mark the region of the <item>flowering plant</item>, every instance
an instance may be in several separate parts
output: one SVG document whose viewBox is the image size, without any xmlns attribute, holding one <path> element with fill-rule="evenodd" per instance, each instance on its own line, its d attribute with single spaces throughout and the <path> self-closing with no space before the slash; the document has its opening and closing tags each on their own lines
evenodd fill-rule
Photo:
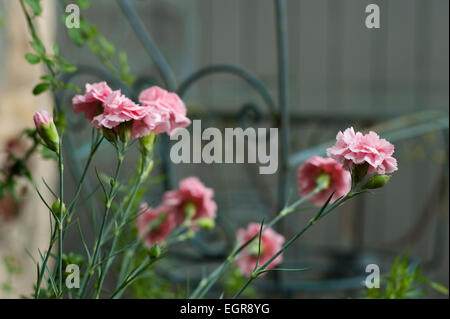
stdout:
<svg viewBox="0 0 450 319">
<path fill-rule="evenodd" d="M 45 111 L 37 112 L 34 117 L 37 132 L 42 139 L 42 143 L 57 154 L 60 170 L 60 195 L 51 206 L 44 202 L 50 209 L 55 220 L 54 228 L 49 248 L 43 257 L 35 288 L 35 296 L 40 297 L 41 285 L 54 242 L 58 238 L 57 270 L 49 279 L 55 297 L 62 297 L 64 293 L 63 282 L 63 241 L 65 232 L 75 213 L 75 208 L 88 167 L 94 155 L 105 138 L 114 146 L 117 154 L 117 165 L 114 176 L 110 180 L 109 192 L 102 183 L 105 198 L 102 222 L 92 252 L 88 251 L 87 272 L 83 277 L 78 297 L 86 297 L 91 278 L 96 274 L 97 281 L 94 286 L 94 297 L 100 296 L 104 280 L 115 257 L 120 233 L 127 224 L 137 217 L 130 214 L 138 190 L 153 168 L 153 148 L 158 134 L 172 132 L 175 128 L 189 125 L 184 104 L 174 93 L 169 93 L 159 88 L 152 87 L 145 91 L 147 106 L 142 106 L 133 102 L 119 91 L 113 91 L 105 82 L 86 84 L 86 89 L 83 95 L 75 95 L 72 102 L 75 113 L 83 113 L 95 128 L 90 156 L 74 197 L 66 208 L 63 195 L 63 158 L 61 150 L 61 139 L 51 116 Z M 154 210 L 142 204 L 137 221 L 140 236 L 128 251 L 133 251 L 141 241 L 150 248 L 149 258 L 142 264 L 147 267 L 161 257 L 160 245 L 170 232 L 181 225 L 183 209 L 191 211 L 190 222 L 202 227 L 206 223 L 194 222 L 208 208 L 214 215 L 216 207 L 211 198 L 213 192 L 196 179 L 189 179 L 181 183 L 181 189 L 173 198 Z M 120 170 L 131 141 L 135 139 L 139 139 L 141 155 L 138 170 L 138 177 L 133 186 L 127 203 L 120 207 L 120 217 L 115 211 L 115 216 L 110 217 L 114 200 L 117 196 L 120 184 L 119 180 Z M 113 295 L 121 293 L 130 283 L 131 274 L 125 271 Z M 111 236 L 109 251 L 101 257 L 101 250 L 110 234 Z M 147 94 L 149 91 L 162 93 L 158 95 Z M 153 102 L 164 107 L 152 106 Z"/>
<path fill-rule="evenodd" d="M 157 86 L 148 87 L 140 93 L 138 101 L 134 101 L 119 90 L 113 90 L 106 82 L 86 83 L 84 92 L 79 92 L 72 98 L 72 107 L 75 114 L 82 114 L 93 126 L 90 153 L 74 193 L 70 197 L 64 187 L 64 162 L 63 145 L 64 137 L 63 114 L 55 110 L 53 116 L 43 110 L 34 115 L 35 129 L 29 134 L 34 137 L 35 147 L 42 145 L 57 158 L 59 170 L 59 191 L 50 190 L 56 196 L 53 203 L 48 202 L 38 193 L 51 214 L 52 222 L 51 236 L 47 250 L 39 252 L 40 260 L 36 261 L 37 273 L 33 297 L 38 298 L 50 297 L 55 298 L 120 298 L 153 265 L 163 259 L 173 244 L 192 239 L 200 229 L 213 229 L 218 211 L 214 191 L 196 177 L 188 177 L 180 181 L 178 188 L 165 193 L 160 204 L 155 207 L 145 203 L 137 204 L 139 191 L 150 176 L 155 162 L 155 144 L 161 134 L 170 134 L 191 124 L 185 104 L 177 94 Z M 327 150 L 328 158 L 313 156 L 297 169 L 297 184 L 302 197 L 285 207 L 270 221 L 256 221 L 237 231 L 235 244 L 227 257 L 219 266 L 200 280 L 188 298 L 201 298 L 206 296 L 231 265 L 235 265 L 246 279 L 233 294 L 236 298 L 242 295 L 254 280 L 271 271 L 301 271 L 305 269 L 287 269 L 282 267 L 284 252 L 310 228 L 345 202 L 370 190 L 385 186 L 393 172 L 397 170 L 397 162 L 393 156 L 394 146 L 373 132 L 365 134 L 348 127 L 343 133 L 338 132 L 336 144 Z M 99 214 L 101 220 L 91 248 L 86 241 L 80 228 L 80 243 L 85 250 L 85 257 L 66 251 L 65 238 L 68 230 L 75 225 L 80 214 L 77 208 L 84 182 L 93 159 L 102 143 L 108 142 L 113 146 L 117 159 L 116 169 L 106 184 L 97 167 L 95 171 L 103 195 L 102 199 L 103 213 Z M 62 82 L 58 77 L 60 65 L 51 60 L 38 37 L 31 18 L 21 0 L 33 38 L 34 48 L 37 54 L 33 61 L 44 61 L 53 77 L 35 87 L 34 92 L 38 94 L 48 89 L 73 89 Z M 318 206 L 312 218 L 292 238 L 286 238 L 276 230 L 277 223 L 298 210 L 299 206 L 308 201 Z M 137 140 L 139 144 L 139 160 L 136 166 L 137 176 L 131 182 L 124 197 L 120 197 L 122 187 L 121 170 L 127 154 Z M 80 282 L 72 282 L 62 269 L 71 263 L 80 266 Z M 118 273 L 111 291 L 104 291 L 105 280 L 114 269 L 111 265 L 120 258 Z M 122 236 L 131 225 L 137 230 L 132 236 Z M 146 255 L 137 262 L 135 258 L 142 249 Z M 52 58 L 62 61 L 55 52 Z M 70 70 L 65 60 L 65 69 Z M 130 76 L 125 76 L 127 81 L 131 81 Z M 51 267 L 51 259 L 56 266 Z"/>
<path fill-rule="evenodd" d="M 90 157 L 86 165 L 85 172 L 100 144 L 105 138 L 113 145 L 117 154 L 117 167 L 111 180 L 109 190 L 102 184 L 105 200 L 102 222 L 92 251 L 86 247 L 88 259 L 85 271 L 77 297 L 101 297 L 103 283 L 116 255 L 120 234 L 126 225 L 135 220 L 137 228 L 137 238 L 128 245 L 122 260 L 119 278 L 115 289 L 110 296 L 114 298 L 118 297 L 151 265 L 161 259 L 172 244 L 192 238 L 199 228 L 210 229 L 214 227 L 217 209 L 213 190 L 207 187 L 196 177 L 189 177 L 180 181 L 178 189 L 165 192 L 161 204 L 154 208 L 143 202 L 137 212 L 132 212 L 134 199 L 141 184 L 148 178 L 153 166 L 154 145 L 158 135 L 165 133 L 170 134 L 177 128 L 189 125 L 185 105 L 175 93 L 170 93 L 158 87 L 151 87 L 141 93 L 139 102 L 146 105 L 136 104 L 118 91 L 114 91 L 104 82 L 87 84 L 84 94 L 75 95 L 72 102 L 75 113 L 83 113 L 95 128 Z M 276 267 L 282 263 L 284 251 L 310 227 L 346 201 L 368 190 L 384 186 L 391 176 L 383 174 L 397 170 L 397 163 L 392 156 L 393 146 L 372 132 L 364 136 L 351 128 L 337 135 L 337 143 L 327 151 L 331 158 L 312 157 L 298 168 L 298 186 L 303 197 L 285 208 L 269 223 L 250 223 L 247 228 L 237 230 L 237 244 L 223 264 L 202 280 L 192 294 L 192 298 L 203 297 L 232 262 L 248 279 L 234 296 L 239 297 L 251 282 L 268 271 L 285 269 Z M 41 286 L 53 245 L 58 240 L 55 272 L 47 277 L 46 287 L 52 287 L 55 298 L 67 295 L 63 283 L 64 237 L 65 232 L 75 213 L 75 207 L 85 175 L 81 179 L 74 197 L 66 207 L 64 196 L 62 176 L 63 172 L 62 140 L 50 115 L 46 111 L 36 112 L 34 118 L 36 129 L 44 144 L 58 156 L 60 171 L 60 195 L 52 205 L 46 203 L 53 215 L 55 223 L 50 245 L 38 267 L 39 271 L 35 289 L 35 297 L 41 297 Z M 111 212 L 118 193 L 120 170 L 131 141 L 139 139 L 141 156 L 138 168 L 138 176 L 125 202 L 119 205 L 119 212 Z M 302 230 L 288 241 L 272 228 L 280 220 L 296 210 L 306 199 L 321 207 L 317 213 Z M 146 247 L 148 255 L 137 267 L 130 269 L 133 255 L 140 246 Z M 109 241 L 109 249 L 103 250 Z M 93 283 L 93 295 L 89 289 Z M 289 269 L 299 271 L 304 269 Z"/>
</svg>

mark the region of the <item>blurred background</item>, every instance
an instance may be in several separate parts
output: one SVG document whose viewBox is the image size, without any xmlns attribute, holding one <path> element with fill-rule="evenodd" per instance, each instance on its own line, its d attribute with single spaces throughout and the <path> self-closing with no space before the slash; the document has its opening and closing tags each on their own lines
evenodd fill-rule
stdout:
<svg viewBox="0 0 450 319">
<path fill-rule="evenodd" d="M 202 119 L 202 127 L 272 127 L 278 125 L 288 132 L 286 156 L 281 156 L 279 175 L 258 175 L 258 164 L 163 164 L 167 146 L 161 145 L 162 161 L 157 174 L 163 182 L 151 184 L 147 198 L 150 203 L 158 204 L 163 191 L 176 185 L 181 178 L 195 175 L 215 191 L 219 209 L 219 227 L 214 233 L 202 234 L 189 249 L 180 246 L 179 255 L 173 254 L 173 264 L 182 266 L 186 273 L 180 274 L 177 265 L 163 273 L 172 281 L 184 286 L 187 274 L 195 280 L 200 274 L 216 264 L 227 250 L 236 230 L 250 222 L 273 217 L 286 199 L 295 200 L 298 194 L 295 178 L 297 167 L 311 155 L 323 155 L 326 145 L 333 141 L 337 132 L 351 126 L 361 130 L 376 127 L 381 136 L 392 140 L 400 167 L 387 186 L 372 195 L 357 198 L 323 220 L 296 243 L 285 255 L 285 267 L 311 267 L 312 271 L 268 276 L 256 285 L 265 297 L 321 298 L 359 296 L 366 264 L 377 263 L 383 273 L 388 271 L 395 256 L 407 252 L 424 267 L 427 277 L 449 287 L 448 245 L 448 200 L 449 2 L 444 0 L 403 0 L 391 1 L 371 0 L 286 0 L 286 84 L 280 87 L 276 8 L 272 0 L 186 0 L 118 1 L 97 0 L 81 13 L 115 49 L 115 55 L 125 52 L 128 58 L 129 73 L 136 78 L 132 85 L 118 79 L 89 47 L 76 45 L 61 22 L 64 9 L 60 1 L 44 1 L 44 9 L 49 15 L 41 18 L 42 28 L 59 46 L 61 56 L 78 66 L 78 71 L 66 79 L 81 87 L 87 82 L 105 80 L 137 97 L 140 90 L 151 84 L 165 85 L 157 66 L 150 57 L 145 37 L 138 36 L 126 16 L 127 3 L 133 8 L 172 70 L 178 85 L 199 69 L 213 65 L 231 65 L 243 68 L 261 81 L 274 101 L 275 110 L 271 110 L 251 85 L 231 73 L 221 72 L 207 75 L 185 90 L 183 97 L 191 119 Z M 0 89 L 16 97 L 23 87 L 30 92 L 37 78 L 25 79 L 23 74 L 40 73 L 22 58 L 27 51 L 25 18 L 6 0 L 0 2 L 1 21 L 0 38 Z M 70 139 L 66 145 L 65 156 L 71 160 L 66 172 L 69 192 L 89 151 L 90 126 L 71 113 L 70 94 L 60 94 L 40 103 L 40 107 L 56 102 L 67 111 Z M 36 109 L 35 100 L 14 104 L 3 94 L 0 98 L 0 122 L 18 123 L 22 126 L 30 125 L 31 113 Z M 289 217 L 278 229 L 287 237 L 294 235 L 312 216 L 306 210 Z M 365 7 L 372 2 L 380 6 L 380 29 L 367 29 Z M 106 145 L 96 162 L 114 164 L 113 150 Z M 0 252 L 16 251 L 0 232 Z M 69 237 L 67 247 L 82 252 L 76 233 Z M 1 126 L 2 150 L 11 136 L 12 129 Z M 2 209 L 0 205 L 0 227 L 11 228 L 8 223 L 21 224 L 13 218 L 1 219 Z M 36 215 L 32 208 L 23 209 L 19 215 Z M 282 110 L 286 110 L 289 121 L 282 121 Z M 89 216 L 80 214 L 83 223 L 89 223 Z M 286 104 L 279 97 L 280 91 L 286 93 Z M 133 174 L 134 163 L 130 163 L 128 173 Z M 22 37 L 24 41 L 13 44 L 16 37 Z M 12 79 L 18 77 L 19 84 L 11 85 Z M 95 177 L 93 173 L 91 184 L 95 186 Z M 11 112 L 12 108 L 25 112 Z"/>
</svg>

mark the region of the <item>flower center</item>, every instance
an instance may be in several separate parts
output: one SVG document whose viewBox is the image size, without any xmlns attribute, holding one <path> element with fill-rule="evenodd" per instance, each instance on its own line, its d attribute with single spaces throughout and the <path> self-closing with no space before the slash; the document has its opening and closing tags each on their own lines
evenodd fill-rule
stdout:
<svg viewBox="0 0 450 319">
<path fill-rule="evenodd" d="M 323 172 L 317 176 L 315 181 L 318 188 L 318 191 L 324 190 L 329 188 L 331 180 L 331 176 L 327 173 Z"/>
<path fill-rule="evenodd" d="M 196 205 L 192 202 L 189 201 L 184 204 L 184 210 L 186 217 L 187 220 L 190 220 L 195 216 L 196 212 Z"/>
</svg>

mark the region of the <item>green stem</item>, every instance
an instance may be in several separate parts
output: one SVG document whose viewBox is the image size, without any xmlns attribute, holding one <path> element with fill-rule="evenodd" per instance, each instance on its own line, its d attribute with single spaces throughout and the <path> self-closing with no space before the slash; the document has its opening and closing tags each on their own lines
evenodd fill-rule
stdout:
<svg viewBox="0 0 450 319">
<path fill-rule="evenodd" d="M 204 282 L 201 281 L 198 287 L 202 288 L 204 288 L 197 291 L 198 288 L 194 291 L 193 296 L 191 299 L 198 298 L 203 298 L 206 293 L 208 292 L 218 279 L 220 276 L 226 269 L 229 265 L 233 259 L 227 258 L 225 262 L 220 265 L 212 274 L 212 280 L 202 281 Z"/>
<path fill-rule="evenodd" d="M 305 227 L 293 237 L 275 254 L 265 263 L 260 267 L 256 270 L 255 270 L 247 281 L 241 288 L 234 296 L 233 299 L 238 298 L 251 283 L 254 280 L 265 270 L 268 265 L 280 255 L 290 246 L 301 236 L 312 226 L 317 222 L 328 214 L 333 210 L 350 198 L 354 195 L 350 193 L 349 194 L 329 206 L 322 212 L 319 211 L 319 215 L 311 219 Z"/>
<path fill-rule="evenodd" d="M 233 299 L 235 299 L 239 297 L 251 283 L 254 279 L 253 277 L 250 277 L 247 281 L 233 297 Z"/>
<path fill-rule="evenodd" d="M 84 181 L 87 174 L 87 172 L 95 154 L 104 138 L 103 135 L 93 146 L 91 149 L 90 153 L 84 168 L 74 196 L 71 202 L 68 207 L 67 212 L 68 212 L 68 216 L 71 217 L 72 215 L 73 210 L 81 192 Z"/>
<path fill-rule="evenodd" d="M 148 257 L 127 276 L 123 282 L 110 297 L 112 299 L 116 299 L 118 296 L 120 294 L 132 283 L 151 265 L 161 258 L 162 258 L 162 254 L 160 257 L 156 258 L 152 258 Z"/>
<path fill-rule="evenodd" d="M 83 297 L 87 288 L 89 281 L 93 274 L 95 266 L 97 265 L 97 261 L 100 249 L 103 242 L 104 230 L 107 218 L 108 218 L 112 203 L 113 200 L 116 194 L 118 179 L 120 171 L 124 158 L 124 151 L 118 149 L 118 162 L 113 180 L 113 185 L 111 185 L 109 194 L 106 199 L 104 216 L 103 217 L 98 237 L 95 244 L 94 251 L 85 276 L 82 283 L 80 290 L 79 297 Z"/>
<path fill-rule="evenodd" d="M 56 240 L 57 234 L 57 225 L 55 222 L 50 240 L 48 249 L 46 253 L 40 270 L 38 276 L 35 291 L 35 296 L 36 300 L 39 297 L 41 284 L 49 257 L 51 255 L 51 251 Z"/>
<path fill-rule="evenodd" d="M 125 226 L 128 221 L 128 216 L 133 205 L 135 198 L 140 187 L 146 177 L 150 173 L 152 162 L 151 160 L 153 152 L 150 152 L 146 154 L 142 153 L 141 162 L 139 169 L 139 173 L 136 182 L 133 186 L 129 200 L 128 200 L 126 209 L 121 218 L 119 225 L 118 230 Z M 102 286 L 106 275 L 114 259 L 114 252 L 118 243 L 119 238 L 119 234 L 114 234 L 113 241 L 109 251 L 105 267 L 101 270 L 100 280 L 98 281 L 95 293 L 95 298 L 99 298 L 101 291 Z M 135 245 L 132 245 L 125 253 L 121 265 L 118 282 L 116 289 L 122 281 L 125 272 L 128 265 L 128 260 L 129 256 L 134 254 L 135 249 L 140 245 L 138 240 Z M 116 295 L 121 293 L 118 292 Z"/>
<path fill-rule="evenodd" d="M 109 251 L 105 267 L 106 268 L 102 269 L 99 281 L 98 281 L 95 293 L 94 298 L 99 298 L 102 286 L 106 275 L 114 259 L 113 254 L 117 245 L 119 237 L 119 234 L 114 234 L 113 241 Z M 142 178 L 142 170 L 137 180 L 137 181 L 133 187 L 132 194 L 129 200 L 125 211 L 122 217 L 119 226 L 119 230 L 124 226 L 126 222 L 133 203 L 138 190 L 143 181 Z"/>
<path fill-rule="evenodd" d="M 145 237 L 145 233 L 137 238 L 135 242 L 130 248 L 125 251 L 121 264 L 118 278 L 116 286 L 116 290 L 118 290 L 126 278 L 125 277 L 126 271 L 127 271 L 130 264 L 130 261 L 135 254 L 136 250 L 140 245 L 144 239 Z M 114 298 L 119 298 L 125 291 L 125 289 L 123 289 L 119 292 L 115 292 L 114 294 Z"/>
<path fill-rule="evenodd" d="M 58 238 L 59 236 L 58 255 L 58 263 L 59 291 L 60 297 L 63 297 L 62 283 L 63 275 L 62 266 L 63 244 L 64 220 L 63 212 L 64 202 L 64 191 L 63 174 L 64 168 L 63 164 L 62 147 L 62 138 L 61 136 L 59 143 L 58 155 L 59 169 L 59 173 L 60 177 L 59 181 L 60 185 L 60 195 L 59 216 L 59 220 L 58 227 L 59 233 Z"/>
<path fill-rule="evenodd" d="M 39 41 L 41 41 L 37 34 L 36 29 L 34 26 L 32 19 L 27 10 L 24 4 L 24 0 L 20 0 L 20 2 L 21 6 L 26 18 L 28 27 L 32 35 L 32 38 L 35 39 L 39 39 Z M 44 61 L 47 68 L 50 73 L 53 77 L 56 77 L 56 73 L 50 63 L 46 61 Z"/>
<path fill-rule="evenodd" d="M 43 277 L 48 260 L 51 254 L 51 251 L 55 242 L 56 242 L 59 226 L 58 221 L 55 221 L 55 226 L 53 227 L 52 234 L 50 239 L 49 246 L 47 250 L 40 270 L 38 276 L 36 284 L 35 293 L 35 298 L 38 298 Z M 71 209 L 74 205 L 79 194 L 89 166 L 93 158 L 93 156 L 104 137 L 101 137 L 92 149 L 90 155 L 86 164 L 82 175 L 75 195 L 67 211 L 69 217 Z M 31 150 L 27 154 L 24 159 L 29 157 L 37 146 L 39 144 L 35 143 Z M 58 261 L 58 267 L 55 268 L 55 271 L 59 271 L 59 259 Z M 63 228 L 64 236 L 67 229 Z"/>
<path fill-rule="evenodd" d="M 121 263 L 120 268 L 118 279 L 116 286 L 117 291 L 121 284 L 124 280 L 125 273 L 129 266 L 131 257 L 133 257 L 136 249 L 139 245 L 139 241 L 137 241 L 132 249 L 128 250 L 125 252 Z M 118 294 L 121 295 L 121 293 Z"/>
<path fill-rule="evenodd" d="M 189 299 L 201 298 L 208 292 L 213 285 L 220 277 L 226 270 L 228 266 L 237 256 L 240 252 L 258 237 L 257 234 L 250 239 L 246 242 L 240 245 L 238 244 L 232 251 L 226 260 L 220 265 L 209 275 L 205 279 L 201 280 L 199 284 L 191 295 Z M 266 229 L 270 228 L 279 222 L 283 218 L 289 214 L 295 211 L 297 207 L 316 194 L 322 189 L 322 186 L 319 186 L 309 194 L 301 198 L 292 204 L 286 207 L 273 219 L 269 222 L 265 228 Z"/>
</svg>

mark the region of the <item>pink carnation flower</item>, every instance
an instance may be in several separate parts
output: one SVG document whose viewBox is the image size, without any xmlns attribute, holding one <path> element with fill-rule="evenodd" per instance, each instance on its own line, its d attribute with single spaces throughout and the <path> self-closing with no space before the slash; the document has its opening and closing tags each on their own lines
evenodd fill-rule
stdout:
<svg viewBox="0 0 450 319">
<path fill-rule="evenodd" d="M 110 129 L 115 127 L 124 122 L 132 120 L 138 120 L 142 119 L 145 115 L 144 108 L 136 104 L 124 95 L 120 93 L 120 89 L 111 93 L 110 93 L 103 103 L 103 113 L 99 114 L 92 119 L 92 124 L 98 128 L 104 127 Z"/>
<path fill-rule="evenodd" d="M 143 91 L 142 91 L 139 97 L 139 101 L 146 109 L 146 116 L 140 121 L 135 121 L 133 127 L 133 136 L 141 136 L 148 135 L 150 131 L 161 133 L 165 132 L 170 135 L 177 128 L 189 126 L 190 121 L 186 116 L 186 108 L 183 102 L 176 93 L 169 92 L 157 86 L 153 86 Z M 158 114 L 157 118 L 154 114 Z"/>
<path fill-rule="evenodd" d="M 259 264 L 261 267 L 280 250 L 285 241 L 284 237 L 276 232 L 272 228 L 263 229 L 261 236 L 261 244 Z M 258 258 L 258 247 L 259 241 L 257 237 L 256 239 L 240 252 L 235 262 L 238 267 L 243 274 L 250 276 L 254 269 Z M 246 229 L 240 228 L 237 233 L 237 240 L 243 244 L 259 233 L 261 225 L 257 223 L 250 223 Z M 279 254 L 265 269 L 272 269 L 282 262 L 282 254 Z"/>
<path fill-rule="evenodd" d="M 333 147 L 327 149 L 327 155 L 332 158 L 343 164 L 344 168 L 351 170 L 354 164 L 359 164 L 368 163 L 369 165 L 368 174 L 375 173 L 375 172 L 379 174 L 391 173 L 397 170 L 397 161 L 392 155 L 394 151 L 394 146 L 386 140 L 381 138 L 374 132 L 370 132 L 364 135 L 359 132 L 355 133 L 353 127 L 346 129 L 343 133 L 339 132 L 336 137 L 337 141 Z"/>
<path fill-rule="evenodd" d="M 206 187 L 197 177 L 189 177 L 182 180 L 179 184 L 179 189 L 177 190 L 169 191 L 165 193 L 163 201 L 164 205 L 171 207 L 176 219 L 178 225 L 182 223 L 185 219 L 185 208 L 186 204 L 191 203 L 195 205 L 195 214 L 192 219 L 193 220 L 201 218 L 208 218 L 215 219 L 216 216 L 217 206 L 214 200 L 213 201 L 214 191 L 210 188 Z"/>
<path fill-rule="evenodd" d="M 148 135 L 152 132 L 159 133 L 165 132 L 171 134 L 176 128 L 185 127 L 190 124 L 190 120 L 186 116 L 186 108 L 183 102 L 177 94 L 168 92 L 156 86 L 151 87 L 143 91 L 140 95 L 139 99 L 142 106 L 135 103 L 120 92 L 120 90 L 113 91 L 105 82 L 97 82 L 99 83 L 87 84 L 84 95 L 75 95 L 72 101 L 73 107 L 75 113 L 84 113 L 86 118 L 90 120 L 95 127 L 113 129 L 122 123 L 132 121 L 132 127 L 131 138 L 137 138 Z"/>
<path fill-rule="evenodd" d="M 85 95 L 75 95 L 72 100 L 73 109 L 76 114 L 80 113 L 84 113 L 87 119 L 91 120 L 98 114 L 102 112 L 102 105 L 106 100 L 108 96 L 112 93 L 112 89 L 104 82 L 100 82 L 91 84 L 87 83 L 85 87 Z"/>
<path fill-rule="evenodd" d="M 170 234 L 174 230 L 176 226 L 174 218 L 174 215 L 170 214 L 170 209 L 169 209 L 163 205 L 159 206 L 156 208 L 151 208 L 144 202 L 141 206 L 140 214 L 137 219 L 138 233 L 140 237 L 143 237 L 144 243 L 146 246 L 150 247 L 154 244 L 163 242 Z M 163 218 L 160 222 L 156 227 L 152 229 L 150 224 L 157 221 L 159 217 Z"/>
<path fill-rule="evenodd" d="M 144 116 L 139 120 L 137 120 L 133 121 L 132 132 L 131 138 L 138 138 L 149 135 L 152 132 L 156 132 L 156 126 L 161 124 L 162 119 L 161 114 L 160 114 L 156 112 L 148 112 L 148 109 L 144 111 Z"/>
<path fill-rule="evenodd" d="M 53 120 L 53 118 L 50 114 L 50 113 L 44 110 L 43 111 L 39 111 L 34 114 L 33 119 L 37 130 L 40 130 L 43 123 L 45 126 L 49 126 L 50 122 L 54 121 Z"/>
<path fill-rule="evenodd" d="M 336 200 L 340 197 L 347 194 L 351 188 L 351 175 L 348 171 L 344 170 L 341 164 L 331 158 L 323 158 L 318 156 L 314 156 L 298 168 L 297 175 L 298 186 L 302 196 L 305 196 L 312 192 L 317 186 L 316 179 L 322 174 L 328 174 L 330 178 L 329 187 L 312 196 L 311 201 L 316 205 L 320 206 L 324 204 L 331 194 L 335 191 L 331 201 L 332 202 Z"/>
</svg>

